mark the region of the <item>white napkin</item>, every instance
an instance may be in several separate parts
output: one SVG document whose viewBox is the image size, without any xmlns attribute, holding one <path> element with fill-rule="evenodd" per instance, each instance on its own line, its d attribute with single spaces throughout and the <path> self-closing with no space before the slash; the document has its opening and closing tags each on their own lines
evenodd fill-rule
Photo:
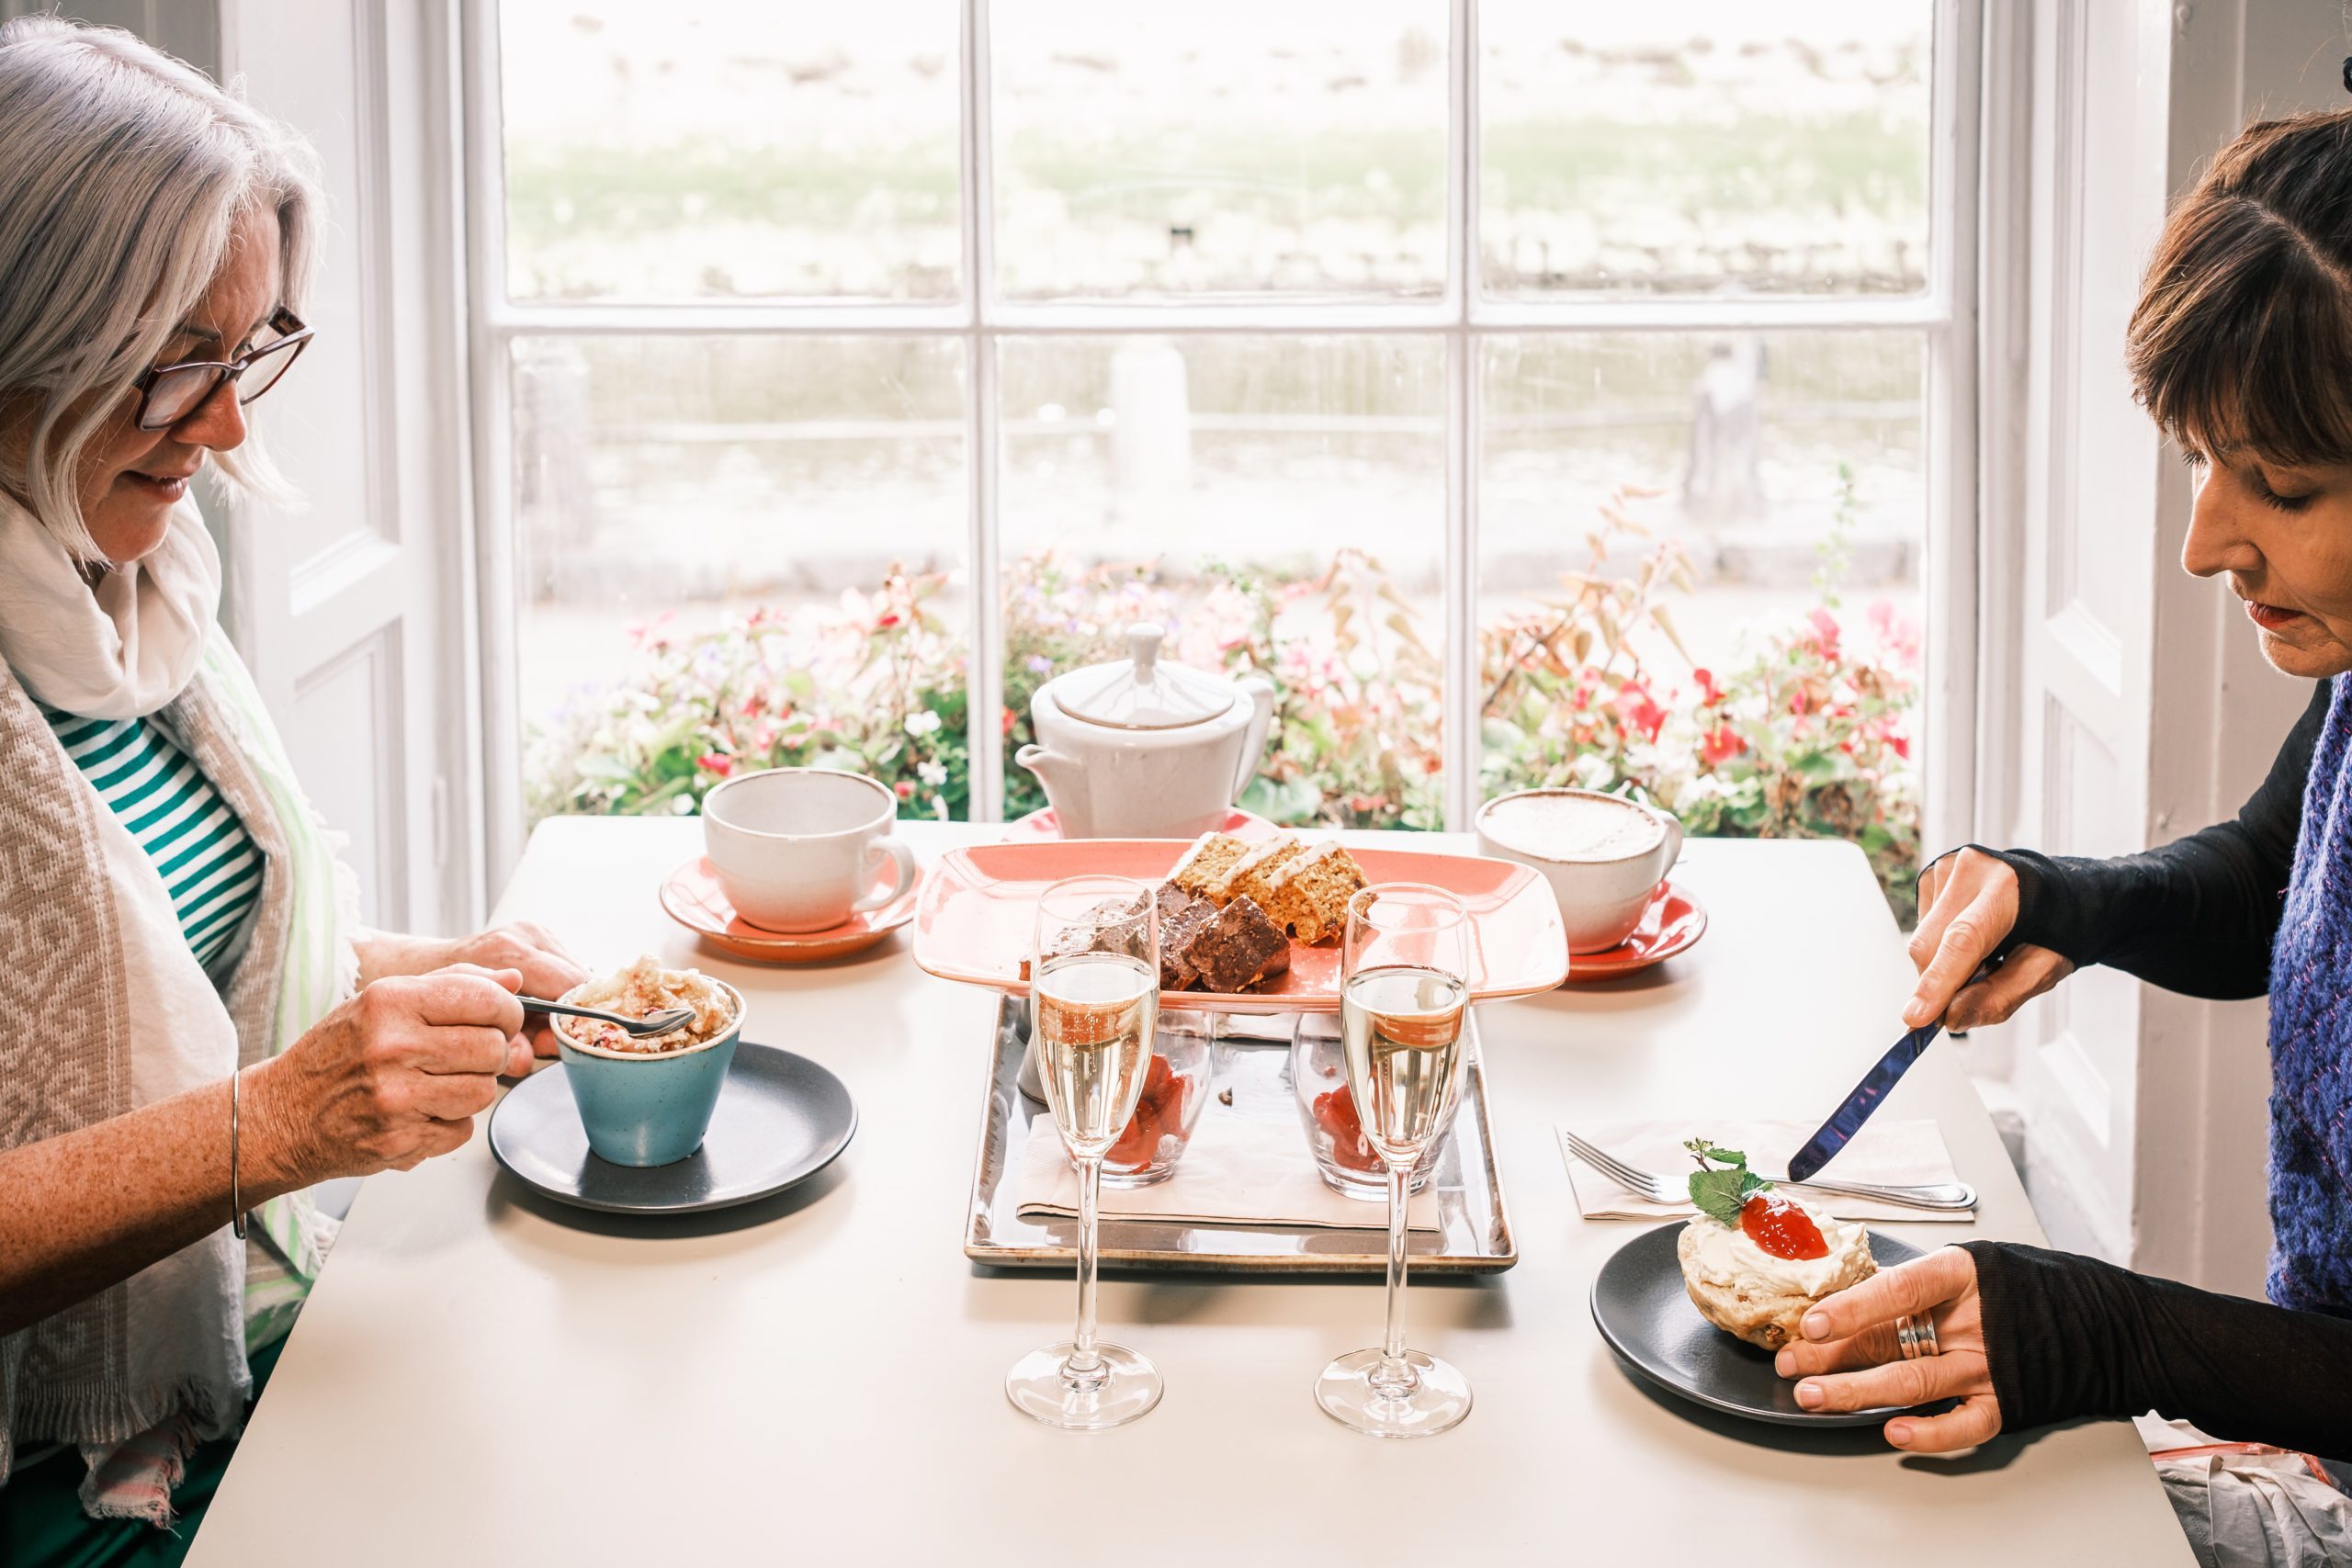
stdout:
<svg viewBox="0 0 2352 1568">
<path fill-rule="evenodd" d="M 1707 1136 L 1719 1147 L 1747 1152 L 1752 1168 L 1767 1175 L 1786 1171 L 1786 1161 L 1816 1129 L 1811 1124 L 1713 1117 L 1702 1120 L 1599 1121 L 1578 1123 L 1574 1131 L 1588 1142 L 1638 1169 L 1681 1174 L 1696 1168 L 1681 1144 L 1694 1136 Z M 1930 1120 L 1894 1121 L 1875 1119 L 1858 1131 L 1824 1176 L 1826 1179 L 1887 1185 L 1919 1185 L 1960 1180 L 1936 1122 Z M 1559 1143 L 1580 1212 L 1585 1219 L 1668 1219 L 1696 1213 L 1689 1202 L 1661 1204 L 1634 1193 L 1575 1157 L 1562 1127 Z M 1865 1199 L 1806 1190 L 1803 1200 L 1841 1219 L 1864 1221 L 1973 1224 L 1975 1213 L 1910 1208 Z"/>
<path fill-rule="evenodd" d="M 1387 1203 L 1353 1200 L 1324 1185 L 1295 1112 L 1288 1117 L 1253 1116 L 1212 1098 L 1173 1176 L 1155 1185 L 1131 1189 L 1102 1187 L 1102 1217 L 1236 1226 L 1271 1224 L 1385 1231 Z M 1017 1176 L 1021 1215 L 1077 1215 L 1078 1179 L 1050 1115 L 1040 1113 L 1031 1122 Z M 1425 1188 L 1408 1202 L 1408 1228 L 1433 1232 L 1439 1229 L 1436 1195 Z"/>
</svg>

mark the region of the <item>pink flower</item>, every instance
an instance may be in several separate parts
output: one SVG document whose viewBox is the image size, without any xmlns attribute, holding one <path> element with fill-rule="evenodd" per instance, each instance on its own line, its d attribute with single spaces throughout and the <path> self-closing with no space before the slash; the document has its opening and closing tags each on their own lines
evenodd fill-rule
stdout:
<svg viewBox="0 0 2352 1568">
<path fill-rule="evenodd" d="M 1708 767 L 1717 766 L 1746 750 L 1747 743 L 1728 724 L 1720 722 L 1712 729 L 1701 737 L 1701 754 Z"/>
<path fill-rule="evenodd" d="M 1725 694 L 1710 670 L 1703 667 L 1694 668 L 1693 676 L 1698 683 L 1702 705 L 1713 706 L 1722 702 Z"/>
<path fill-rule="evenodd" d="M 1889 657 L 1895 662 L 1905 664 L 1916 662 L 1919 653 L 1920 638 L 1917 627 L 1899 613 L 1891 602 L 1880 599 L 1870 606 L 1867 616 L 1873 632 Z"/>
<path fill-rule="evenodd" d="M 733 758 L 715 751 L 703 754 L 696 762 L 699 767 L 722 778 L 730 774 L 734 765 Z"/>
<path fill-rule="evenodd" d="M 895 786 L 895 792 L 899 799 L 902 801 L 912 799 L 914 792 L 914 786 L 911 781 L 901 780 Z"/>
<path fill-rule="evenodd" d="M 1838 654 L 1840 629 L 1838 622 L 1826 608 L 1816 606 L 1807 615 L 1814 635 L 1810 640 L 1825 657 L 1836 658 Z"/>
</svg>

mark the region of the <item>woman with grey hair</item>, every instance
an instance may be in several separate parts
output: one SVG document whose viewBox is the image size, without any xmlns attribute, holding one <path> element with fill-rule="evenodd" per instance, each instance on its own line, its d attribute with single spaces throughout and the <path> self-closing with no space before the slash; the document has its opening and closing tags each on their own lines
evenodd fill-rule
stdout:
<svg viewBox="0 0 2352 1568">
<path fill-rule="evenodd" d="M 311 152 L 294 134 L 130 35 L 40 17 L 0 25 L 0 1563 L 176 1562 L 322 1257 L 333 1228 L 306 1191 L 321 1180 L 405 1168 L 464 1144 L 502 1076 L 532 1065 L 518 990 L 554 995 L 583 976 L 547 932 L 524 926 L 445 942 L 359 930 L 354 884 L 301 792 L 254 687 L 217 625 L 220 565 L 188 491 L 208 461 L 248 487 L 276 482 L 247 436 L 245 410 L 294 366 L 311 333 L 301 320 L 320 215 Z"/>
</svg>

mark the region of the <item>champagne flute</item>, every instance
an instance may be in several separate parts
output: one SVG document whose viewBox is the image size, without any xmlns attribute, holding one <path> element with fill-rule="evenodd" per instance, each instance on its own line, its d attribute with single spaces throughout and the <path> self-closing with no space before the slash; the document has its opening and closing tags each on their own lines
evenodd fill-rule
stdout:
<svg viewBox="0 0 2352 1568">
<path fill-rule="evenodd" d="M 1048 1105 L 1080 1176 L 1079 1314 L 1074 1338 L 1028 1353 L 1007 1373 L 1006 1393 L 1015 1407 L 1046 1426 L 1090 1431 L 1119 1426 L 1143 1416 L 1157 1404 L 1164 1385 L 1154 1366 L 1138 1352 L 1096 1339 L 1099 1199 L 1103 1158 L 1135 1114 L 1153 1054 L 1159 978 L 1158 910 L 1154 890 L 1130 878 L 1091 874 L 1056 882 L 1038 901 L 1032 965 L 1032 1043 Z"/>
<path fill-rule="evenodd" d="M 1389 1211 L 1385 1327 L 1383 1345 L 1342 1355 L 1324 1369 L 1316 1384 L 1316 1399 L 1325 1413 L 1359 1432 L 1386 1438 L 1427 1436 L 1447 1430 L 1466 1416 L 1473 1398 L 1466 1380 L 1454 1366 L 1405 1346 L 1403 1324 L 1408 1182 L 1428 1145 L 1449 1126 L 1464 1075 L 1461 1050 L 1467 996 L 1469 916 L 1458 897 L 1432 886 L 1396 883 L 1365 887 L 1351 899 L 1343 941 L 1340 1021 L 1348 1082 L 1365 1137 L 1386 1168 Z"/>
</svg>

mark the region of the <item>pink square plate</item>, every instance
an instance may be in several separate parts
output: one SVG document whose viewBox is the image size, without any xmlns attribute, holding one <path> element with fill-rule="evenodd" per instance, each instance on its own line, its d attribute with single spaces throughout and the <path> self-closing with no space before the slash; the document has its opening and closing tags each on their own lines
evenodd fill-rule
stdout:
<svg viewBox="0 0 2352 1568">
<path fill-rule="evenodd" d="M 958 849 L 939 860 L 923 885 L 916 912 L 912 950 L 918 965 L 933 976 L 1018 995 L 1028 989 L 1021 970 L 1033 941 L 1035 903 L 1046 886 L 1066 877 L 1089 874 L 1117 874 L 1156 886 L 1190 846 L 1189 840 L 1095 840 L 1018 842 Z M 1519 863 L 1479 857 L 1350 845 L 1349 850 L 1371 883 L 1404 881 L 1431 884 L 1460 896 L 1472 915 L 1476 939 L 1470 980 L 1473 1001 L 1534 995 L 1558 986 L 1569 971 L 1565 930 L 1550 886 L 1537 873 Z M 1338 1010 L 1340 953 L 1337 942 L 1313 947 L 1293 942 L 1291 968 L 1261 989 L 1235 994 L 1193 991 L 1162 993 L 1162 1007 L 1234 1013 L 1329 1012 Z"/>
</svg>

